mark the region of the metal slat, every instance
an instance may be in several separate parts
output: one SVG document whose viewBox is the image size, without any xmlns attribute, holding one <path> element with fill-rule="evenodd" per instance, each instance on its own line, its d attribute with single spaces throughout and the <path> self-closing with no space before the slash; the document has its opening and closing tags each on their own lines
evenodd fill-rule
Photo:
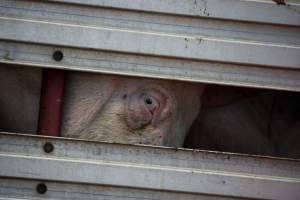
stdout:
<svg viewBox="0 0 300 200">
<path fill-rule="evenodd" d="M 37 1 L 1 0 L 0 5 L 0 42 L 3 44 L 0 63 L 39 66 L 117 74 L 191 81 L 231 85 L 299 91 L 300 79 L 299 73 L 300 53 L 300 27 L 292 23 L 295 18 L 295 13 L 299 7 L 296 1 L 288 1 L 286 6 L 278 6 L 272 1 L 209 1 L 208 6 L 217 10 L 227 9 L 229 4 L 243 10 L 248 9 L 254 12 L 255 8 L 270 6 L 268 12 L 262 12 L 272 15 L 275 21 L 271 21 L 264 15 L 249 15 L 248 21 L 252 21 L 256 23 L 249 23 L 236 15 L 231 21 L 225 13 L 217 17 L 188 17 L 188 6 L 194 5 L 195 1 L 183 1 L 171 0 L 173 4 L 167 7 L 168 1 L 162 1 L 160 5 L 157 1 L 136 1 L 138 4 L 127 4 L 123 1 Z M 54 47 L 73 53 L 72 60 L 66 55 L 67 62 L 63 62 L 59 65 L 42 59 L 43 55 L 31 53 L 40 51 L 45 44 L 50 50 Z M 288 12 L 294 16 L 285 15 L 278 17 L 280 12 Z M 96 58 L 99 54 L 107 56 L 112 59 Z M 284 27 L 278 23 L 278 19 L 285 19 Z M 130 63 L 118 58 L 130 58 Z M 157 6 L 158 12 L 151 12 Z M 21 56 L 20 52 L 31 56 Z M 24 49 L 21 43 L 27 44 Z M 261 17 L 260 21 L 255 17 Z M 196 0 L 197 4 L 202 2 Z M 100 52 L 97 56 L 95 52 Z"/>
<path fill-rule="evenodd" d="M 0 38 L 7 40 L 44 44 L 59 45 L 71 47 L 100 50 L 112 51 L 170 57 L 205 60 L 220 62 L 227 62 L 243 64 L 259 65 L 263 65 L 271 67 L 282 67 L 299 69 L 300 57 L 300 48 L 291 46 L 281 45 L 275 45 L 247 42 L 242 42 L 204 38 L 200 37 L 188 37 L 158 33 L 148 33 L 136 31 L 123 30 L 104 28 L 97 28 L 66 24 L 61 24 L 47 22 L 8 18 L 0 18 L 0 25 L 3 29 L 0 33 Z"/>
<path fill-rule="evenodd" d="M 300 26 L 300 5 L 298 0 L 285 0 L 286 6 L 281 5 L 277 5 L 276 1 L 270 0 L 197 0 L 166 0 L 162 1 L 158 0 L 150 0 L 152 1 L 144 0 L 124 0 L 120 1 L 116 0 L 50 0 L 54 2 L 57 2 L 82 4 L 92 6 L 102 6 L 106 7 L 128 9 L 151 12 L 158 12 L 172 14 L 179 14 L 183 15 L 196 16 L 234 20 L 241 20 L 264 23 L 270 23 Z"/>
<path fill-rule="evenodd" d="M 168 15 L 156 14 L 145 12 L 142 13 L 115 9 L 111 9 L 100 7 L 92 7 L 78 6 L 70 4 L 47 4 L 37 1 L 33 3 L 29 1 L 18 1 L 17 4 L 7 0 L 0 2 L 0 13 L 8 17 L 12 17 L 26 19 L 33 19 L 60 23 L 73 24 L 96 27 L 111 27 L 130 30 L 142 30 L 145 32 L 154 32 L 167 33 L 179 35 L 194 36 L 196 35 L 204 37 L 225 38 L 233 40 L 242 40 L 273 44 L 279 44 L 300 45 L 300 28 L 298 27 L 253 23 L 246 23 L 238 21 L 230 21 L 216 20 L 212 18 L 208 18 L 190 17 L 178 15 Z"/>
<path fill-rule="evenodd" d="M 299 5 L 298 1 L 286 1 L 287 5 L 276 5 L 273 1 L 217 0 L 206 1 L 178 0 L 154 1 L 138 0 L 132 1 L 80 0 L 26 1 L 14 0 L 0 0 L 0 63 L 97 72 L 222 84 L 300 91 L 300 48 Z M 165 148 L 160 148 L 89 142 L 74 140 L 44 138 L 29 136 L 2 134 L 0 138 L 0 198 L 42 198 L 34 192 L 37 182 L 46 182 L 50 190 L 42 197 L 58 199 L 66 198 L 123 199 L 217 199 L 229 199 L 233 197 L 276 199 L 299 199 L 300 177 L 299 161 L 243 156 L 239 155 Z M 62 50 L 65 58 L 59 64 L 52 60 L 52 52 L 57 49 Z M 53 143 L 55 148 L 54 153 L 45 154 L 42 149 L 46 141 Z M 19 194 L 26 193 L 25 197 Z"/>
<path fill-rule="evenodd" d="M 252 87 L 273 88 L 284 90 L 300 91 L 300 72 L 297 70 L 287 70 L 271 68 L 261 68 L 253 66 L 244 66 L 238 65 L 196 61 L 152 57 L 127 54 L 121 54 L 109 52 L 86 50 L 81 50 L 69 48 L 48 47 L 44 46 L 36 45 L 21 44 L 10 42 L 0 42 L 0 62 L 4 63 L 25 65 L 29 66 L 65 69 L 116 74 L 120 74 L 134 76 L 169 79 L 198 82 L 212 83 L 216 83 L 228 85 L 236 85 Z M 59 64 L 52 59 L 52 53 L 58 49 L 64 52 L 64 59 Z"/>
<path fill-rule="evenodd" d="M 81 161 L 70 159 L 56 159 L 54 158 L 48 159 L 36 157 L 11 156 L 0 154 L 1 171 L 0 175 L 6 177 L 13 177 L 15 176 L 26 179 L 36 179 L 61 182 L 65 181 L 69 182 L 102 185 L 112 185 L 118 187 L 126 187 L 141 188 L 155 190 L 164 190 L 173 192 L 192 193 L 201 193 L 249 198 L 283 199 L 287 197 L 291 199 L 300 195 L 299 190 L 300 184 L 299 179 L 285 179 L 281 177 L 268 177 L 262 176 L 256 177 L 252 175 L 240 174 L 230 174 L 222 172 L 214 172 L 192 169 L 164 168 L 160 166 L 145 166 L 134 163 L 119 163 L 100 161 Z M 225 187 L 219 186 L 224 182 Z M 85 171 L 82 173 L 77 171 Z"/>
<path fill-rule="evenodd" d="M 26 199 L 30 200 L 35 199 L 62 199 L 68 199 L 72 200 L 77 199 L 108 200 L 162 200 L 160 199 L 167 200 L 212 200 L 232 200 L 231 197 L 212 196 L 180 193 L 175 193 L 163 191 L 145 190 L 141 189 L 127 188 L 121 188 L 109 186 L 95 185 L 67 183 L 50 182 L 46 181 L 47 189 L 47 193 L 42 195 L 37 193 L 36 190 L 37 185 L 42 182 L 34 180 L 14 179 L 8 179 L 0 178 L 0 199 Z M 235 198 L 235 200 L 241 200 L 241 198 Z"/>
<path fill-rule="evenodd" d="M 121 74 L 131 76 L 137 76 L 155 78 L 169 79 L 198 82 L 212 83 L 216 83 L 228 85 L 236 85 L 252 87 L 274 88 L 284 90 L 300 91 L 300 71 L 296 70 L 287 70 L 272 68 L 261 68 L 253 66 L 216 63 L 210 62 L 196 61 L 175 59 L 154 57 L 98 51 L 87 50 L 83 50 L 68 48 L 48 47 L 39 45 L 22 44 L 10 42 L 0 42 L 0 62 L 4 63 L 25 65 L 29 66 L 65 69 L 116 74 Z M 64 52 L 64 59 L 58 63 L 52 59 L 52 53 L 58 49 Z"/>
<path fill-rule="evenodd" d="M 202 195 L 214 195 L 232 197 L 274 199 L 297 199 L 300 195 L 300 168 L 299 161 L 256 157 L 249 157 L 240 155 L 167 148 L 155 148 L 144 146 L 127 145 L 91 142 L 77 140 L 46 138 L 41 137 L 10 134 L 0 134 L 0 177 L 4 178 L 25 179 L 76 184 L 106 185 L 110 187 L 127 187 L 144 190 L 163 191 L 171 193 Z M 51 154 L 44 153 L 42 149 L 46 141 L 54 144 L 54 150 Z M 3 186 L 0 191 L 4 192 L 8 191 Z"/>
</svg>

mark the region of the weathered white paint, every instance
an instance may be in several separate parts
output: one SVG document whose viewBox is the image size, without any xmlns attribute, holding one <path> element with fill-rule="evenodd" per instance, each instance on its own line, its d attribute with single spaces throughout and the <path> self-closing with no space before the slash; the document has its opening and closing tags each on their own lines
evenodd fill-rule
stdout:
<svg viewBox="0 0 300 200">
<path fill-rule="evenodd" d="M 278 6 L 274 0 L 168 0 L 164 1 L 156 0 L 149 1 L 145 0 L 124 0 L 120 1 L 116 0 L 50 0 L 54 2 L 73 3 L 89 5 L 108 7 L 120 9 L 129 9 L 141 11 L 168 13 L 169 14 L 179 14 L 200 17 L 217 18 L 233 20 L 240 20 L 269 23 L 275 23 L 289 25 L 300 25 L 299 1 L 295 0 L 284 0 L 288 6 Z"/>
<path fill-rule="evenodd" d="M 22 19 L 3 17 L 0 20 L 1 31 L 0 36 L 1 40 L 9 40 L 34 43 L 56 45 L 60 45 L 69 47 L 110 51 L 116 51 L 126 53 L 144 54 L 154 56 L 175 57 L 179 58 L 192 59 L 253 65 L 264 65 L 270 67 L 294 68 L 299 69 L 300 61 L 300 47 L 280 44 L 270 44 L 258 43 L 250 41 L 235 41 L 233 40 L 209 38 L 200 36 L 192 36 L 176 35 L 161 33 L 154 33 L 139 31 L 115 29 L 111 28 L 86 26 L 70 24 Z"/>
<path fill-rule="evenodd" d="M 176 193 L 164 191 L 148 190 L 132 188 L 125 188 L 119 187 L 98 185 L 80 184 L 57 182 L 46 182 L 47 188 L 48 190 L 46 194 L 37 194 L 36 189 L 37 185 L 42 182 L 37 180 L 12 179 L 0 178 L 0 200 L 15 199 L 26 199 L 30 200 L 35 199 L 47 199 L 56 200 L 66 199 L 70 200 L 79 199 L 106 200 L 162 200 L 160 199 L 169 200 L 216 200 L 232 200 L 232 197 L 211 196 L 207 195 L 180 193 Z M 235 198 L 235 200 L 239 200 L 243 198 Z"/>
<path fill-rule="evenodd" d="M 258 1 L 222 0 L 200 1 L 177 0 L 157 1 L 137 0 L 133 3 L 126 0 L 122 1 L 90 0 L 86 1 L 76 0 L 60 0 L 44 2 L 30 1 L 13 1 L 1 0 L 0 5 L 0 19 L 1 63 L 13 64 L 118 74 L 245 86 L 291 90 L 300 91 L 299 61 L 299 3 L 295 1 L 287 1 L 288 6 L 276 5 L 272 0 Z M 40 139 L 33 137 L 5 135 L 0 137 L 1 142 L 0 173 L 2 180 L 23 179 L 26 183 L 30 178 L 42 181 L 48 180 L 61 183 L 66 181 L 72 185 L 109 185 L 117 188 L 130 187 L 150 193 L 159 191 L 169 193 L 177 192 L 176 198 L 184 198 L 191 193 L 196 196 L 204 194 L 253 198 L 286 199 L 299 199 L 299 161 L 250 157 L 228 154 L 186 151 L 174 149 L 142 147 L 112 144 L 102 144 L 70 140 Z M 62 63 L 51 61 L 52 52 L 56 49 L 62 49 L 65 55 Z M 52 141 L 56 150 L 50 155 L 44 154 L 41 149 L 45 141 Z M 1 185 L 1 195 L 10 194 L 17 192 Z M 13 182 L 8 183 L 15 185 L 20 183 Z"/>
<path fill-rule="evenodd" d="M 201 1 L 184 0 L 152 1 L 134 0 L 136 2 L 96 0 L 83 1 L 79 0 L 35 1 L 14 1 L 2 0 L 0 4 L 1 18 L 0 40 L 14 40 L 16 43 L 10 42 L 3 48 L 0 62 L 27 65 L 42 66 L 118 74 L 203 82 L 289 90 L 299 90 L 300 37 L 299 18 L 299 3 L 295 1 L 286 1 L 286 5 L 278 5 L 272 0 L 258 1 L 224 0 Z M 38 52 L 42 49 L 30 43 L 38 43 L 51 49 L 53 45 L 62 47 L 63 50 L 70 49 L 77 58 L 57 64 L 46 62 L 41 58 L 46 56 L 39 54 L 33 55 L 33 51 Z M 94 53 L 111 55 L 112 59 L 99 62 L 94 56 L 89 55 Z M 139 57 L 143 59 L 142 63 L 138 62 L 119 63 L 119 57 L 125 57 L 131 61 Z M 16 44 L 20 42 L 27 44 L 25 50 Z M 23 55 L 31 55 L 20 57 L 16 56 L 11 60 L 11 54 L 20 55 L 21 50 Z M 95 51 L 87 51 L 93 48 Z M 192 67 L 189 63 L 195 63 Z"/>
<path fill-rule="evenodd" d="M 200 196 L 206 194 L 237 197 L 272 199 L 298 199 L 300 194 L 300 168 L 299 161 L 281 159 L 245 156 L 233 154 L 166 148 L 155 148 L 144 146 L 136 146 L 117 144 L 90 142 L 77 140 L 48 138 L 44 137 L 9 134 L 0 134 L 0 176 L 3 178 L 32 179 L 43 181 L 51 181 L 59 183 L 66 182 L 77 184 L 106 185 L 113 187 L 127 187 L 151 191 L 164 191 L 180 193 L 192 193 Z M 54 144 L 54 151 L 49 154 L 43 152 L 43 146 L 46 141 Z M 12 189 L 5 189 L 2 184 L 1 191 L 8 194 Z M 46 195 L 52 195 L 51 190 Z"/>
<path fill-rule="evenodd" d="M 40 45 L 22 44 L 0 41 L 0 62 L 12 64 L 16 64 L 28 66 L 53 68 L 73 70 L 93 72 L 99 72 L 109 74 L 118 74 L 132 76 L 155 78 L 178 80 L 209 83 L 216 83 L 226 85 L 233 85 L 253 87 L 278 89 L 283 90 L 300 91 L 300 71 L 296 70 L 289 70 L 274 68 L 264 68 L 257 66 L 253 66 L 230 64 L 209 62 L 190 60 L 185 60 L 137 55 L 127 54 L 121 54 L 109 52 L 86 50 L 73 49 L 73 48 L 48 47 Z M 61 62 L 57 62 L 52 59 L 52 55 L 55 50 L 61 50 L 64 54 L 64 58 Z"/>
</svg>

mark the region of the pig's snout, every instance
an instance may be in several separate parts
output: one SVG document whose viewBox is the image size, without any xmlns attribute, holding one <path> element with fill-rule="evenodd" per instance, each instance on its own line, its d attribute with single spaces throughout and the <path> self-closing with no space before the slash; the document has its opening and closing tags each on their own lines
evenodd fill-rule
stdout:
<svg viewBox="0 0 300 200">
<path fill-rule="evenodd" d="M 171 112 L 171 96 L 165 91 L 161 88 L 157 89 L 158 88 L 152 89 L 139 89 L 131 94 L 127 99 L 126 106 L 126 120 L 128 127 L 134 130 L 143 128 L 148 125 L 155 125 L 164 120 Z"/>
</svg>

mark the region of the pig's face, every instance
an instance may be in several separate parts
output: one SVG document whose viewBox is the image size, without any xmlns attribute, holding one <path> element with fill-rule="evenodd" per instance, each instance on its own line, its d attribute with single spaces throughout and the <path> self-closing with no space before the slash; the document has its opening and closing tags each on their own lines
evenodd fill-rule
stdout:
<svg viewBox="0 0 300 200">
<path fill-rule="evenodd" d="M 124 94 L 124 117 L 127 130 L 131 134 L 128 138 L 134 143 L 138 143 L 160 145 L 167 143 L 168 135 L 171 130 L 169 130 L 172 120 L 172 115 L 177 115 L 177 103 L 175 98 L 170 92 L 166 91 L 162 85 L 156 85 L 152 83 L 147 84 L 137 88 L 127 96 L 127 94 Z"/>
<path fill-rule="evenodd" d="M 197 84 L 150 79 L 133 78 L 109 75 L 97 75 L 82 73 L 70 73 L 67 77 L 65 92 L 62 132 L 62 136 L 97 140 L 104 141 L 137 144 L 146 144 L 168 146 L 182 146 L 186 134 L 193 121 L 197 115 L 200 107 L 200 98 L 202 91 L 202 86 Z"/>
</svg>

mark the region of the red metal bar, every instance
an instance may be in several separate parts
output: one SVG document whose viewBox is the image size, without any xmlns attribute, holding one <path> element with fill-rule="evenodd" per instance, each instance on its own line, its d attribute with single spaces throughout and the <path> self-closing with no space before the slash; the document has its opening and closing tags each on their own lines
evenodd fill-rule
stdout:
<svg viewBox="0 0 300 200">
<path fill-rule="evenodd" d="M 39 121 L 38 128 L 38 134 L 42 135 L 53 136 L 60 136 L 61 111 L 62 105 L 64 86 L 64 71 L 56 69 L 44 69 L 42 77 L 42 85 L 40 103 Z"/>
</svg>

